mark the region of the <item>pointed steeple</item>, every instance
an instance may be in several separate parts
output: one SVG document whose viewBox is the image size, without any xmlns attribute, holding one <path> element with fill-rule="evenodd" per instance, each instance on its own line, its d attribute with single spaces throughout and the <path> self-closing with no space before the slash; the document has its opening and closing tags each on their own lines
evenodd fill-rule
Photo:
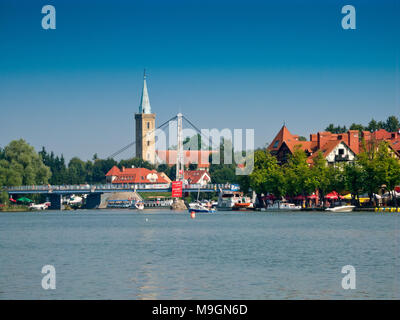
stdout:
<svg viewBox="0 0 400 320">
<path fill-rule="evenodd" d="M 151 114 L 151 109 L 148 92 L 147 88 L 146 77 L 146 73 L 144 69 L 144 81 L 142 94 L 139 109 L 139 113 Z"/>
</svg>

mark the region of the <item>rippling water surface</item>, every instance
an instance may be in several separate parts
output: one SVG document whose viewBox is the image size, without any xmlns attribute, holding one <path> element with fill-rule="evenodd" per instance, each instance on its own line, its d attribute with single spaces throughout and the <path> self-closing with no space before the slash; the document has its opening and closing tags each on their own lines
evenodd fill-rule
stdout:
<svg viewBox="0 0 400 320">
<path fill-rule="evenodd" d="M 321 213 L 233 213 L 199 214 L 192 220 L 186 212 L 158 211 L 146 210 L 142 212 L 126 210 L 80 210 L 15 213 L 0 213 L 0 299 L 383 299 L 400 299 L 399 223 L 400 215 L 392 213 L 379 214 L 373 213 L 329 214 Z M 56 272 L 56 290 L 45 290 L 41 288 L 42 268 L 46 264 L 54 265 Z M 345 264 L 356 267 L 356 290 L 343 290 L 340 284 L 344 275 L 340 271 Z"/>
</svg>

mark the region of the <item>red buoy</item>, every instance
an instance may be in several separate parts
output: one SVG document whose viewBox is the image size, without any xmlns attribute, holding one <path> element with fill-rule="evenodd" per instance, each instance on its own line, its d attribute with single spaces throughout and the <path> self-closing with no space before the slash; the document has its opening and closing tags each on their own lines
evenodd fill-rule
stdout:
<svg viewBox="0 0 400 320">
<path fill-rule="evenodd" d="M 192 210 L 190 216 L 193 220 L 195 217 L 195 212 L 193 211 Z"/>
</svg>

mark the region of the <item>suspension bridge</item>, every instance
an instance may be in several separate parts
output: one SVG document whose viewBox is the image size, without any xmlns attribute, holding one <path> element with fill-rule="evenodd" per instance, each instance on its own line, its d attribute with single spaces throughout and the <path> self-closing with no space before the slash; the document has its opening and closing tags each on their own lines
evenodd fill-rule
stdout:
<svg viewBox="0 0 400 320">
<path fill-rule="evenodd" d="M 170 183 L 158 184 L 125 184 L 102 184 L 92 185 L 88 184 L 82 185 L 51 185 L 25 186 L 9 187 L 4 189 L 11 195 L 44 194 L 48 197 L 51 204 L 50 209 L 61 209 L 61 205 L 62 197 L 73 194 L 87 194 L 86 203 L 86 208 L 95 208 L 101 203 L 101 194 L 116 192 L 172 192 L 172 187 Z M 176 169 L 176 181 L 180 181 L 184 182 L 184 159 L 183 136 L 183 120 L 185 120 L 200 136 L 204 138 L 208 146 L 210 137 L 205 136 L 192 122 L 180 113 L 155 128 L 146 134 L 151 135 L 157 130 L 162 130 L 172 121 L 177 121 L 177 146 Z M 195 184 L 183 184 L 182 192 L 216 192 L 232 190 L 238 190 L 238 186 L 229 184 L 209 184 L 205 185 Z M 114 158 L 133 147 L 138 141 L 133 141 L 107 157 Z"/>
</svg>

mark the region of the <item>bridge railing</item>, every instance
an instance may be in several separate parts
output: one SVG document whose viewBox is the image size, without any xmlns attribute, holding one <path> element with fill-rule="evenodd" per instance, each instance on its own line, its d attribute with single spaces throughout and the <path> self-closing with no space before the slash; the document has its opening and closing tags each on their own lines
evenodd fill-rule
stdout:
<svg viewBox="0 0 400 320">
<path fill-rule="evenodd" d="M 165 184 L 103 184 L 91 185 L 87 184 L 83 185 L 37 185 L 23 186 L 5 187 L 4 189 L 9 192 L 16 191 L 22 191 L 26 192 L 31 191 L 47 191 L 51 193 L 53 191 L 80 191 L 91 192 L 107 190 L 122 190 L 153 189 L 158 189 L 163 190 L 171 188 L 171 184 Z M 189 184 L 183 186 L 183 191 L 188 190 L 213 190 L 218 191 L 219 189 L 232 190 L 236 190 L 238 186 L 230 184 L 208 184 L 204 185 L 198 184 Z"/>
</svg>

